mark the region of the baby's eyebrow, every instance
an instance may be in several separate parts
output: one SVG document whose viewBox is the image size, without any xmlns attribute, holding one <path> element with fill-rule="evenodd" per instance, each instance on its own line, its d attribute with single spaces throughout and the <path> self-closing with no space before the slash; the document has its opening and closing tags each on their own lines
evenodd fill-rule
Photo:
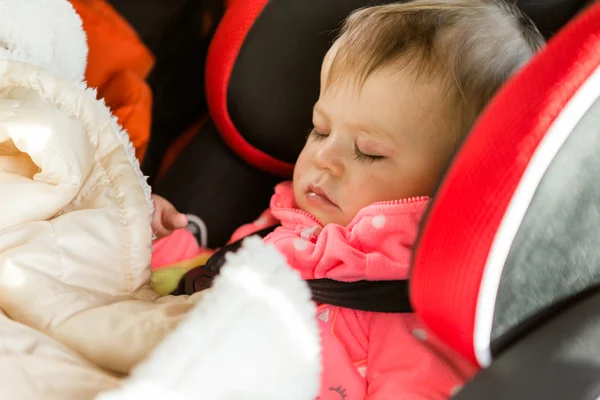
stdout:
<svg viewBox="0 0 600 400">
<path fill-rule="evenodd" d="M 374 133 L 371 131 L 368 132 L 364 130 L 362 131 L 366 133 L 366 135 L 360 135 L 357 141 L 362 143 L 365 145 L 372 146 L 380 148 L 381 147 L 387 147 L 393 144 L 393 142 L 389 136 L 383 133 L 378 133 L 380 132 Z"/>
<path fill-rule="evenodd" d="M 369 137 L 374 139 L 373 140 L 379 141 L 384 140 L 390 140 L 391 134 L 377 126 L 373 124 L 358 124 L 357 128 L 366 133 Z"/>
<path fill-rule="evenodd" d="M 317 118 L 318 123 L 322 123 L 327 124 L 327 125 L 331 123 L 331 119 L 330 118 L 323 108 L 317 104 L 313 107 L 313 124 L 317 122 L 314 121 L 315 117 Z"/>
</svg>

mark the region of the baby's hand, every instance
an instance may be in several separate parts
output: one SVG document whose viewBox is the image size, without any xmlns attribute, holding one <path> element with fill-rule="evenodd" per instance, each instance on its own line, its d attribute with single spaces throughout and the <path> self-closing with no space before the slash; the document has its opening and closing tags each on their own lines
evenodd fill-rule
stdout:
<svg viewBox="0 0 600 400">
<path fill-rule="evenodd" d="M 151 224 L 153 232 L 156 234 L 157 239 L 170 235 L 174 230 L 184 228 L 187 226 L 188 222 L 187 217 L 183 214 L 178 212 L 172 204 L 163 197 L 153 194 L 152 196 L 155 210 L 153 215 Z"/>
</svg>

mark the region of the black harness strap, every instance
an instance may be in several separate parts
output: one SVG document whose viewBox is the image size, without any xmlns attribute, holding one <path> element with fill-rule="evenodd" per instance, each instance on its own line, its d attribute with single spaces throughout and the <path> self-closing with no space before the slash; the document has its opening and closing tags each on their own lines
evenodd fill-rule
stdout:
<svg viewBox="0 0 600 400">
<path fill-rule="evenodd" d="M 413 312 L 409 298 L 409 289 L 408 280 L 388 281 L 370 281 L 342 282 L 329 279 L 306 280 L 311 290 L 313 300 L 318 303 L 330 304 L 336 306 L 357 310 L 390 313 L 409 313 Z"/>
<path fill-rule="evenodd" d="M 386 281 L 370 281 L 342 282 L 329 279 L 315 279 L 306 281 L 311 290 L 313 301 L 320 304 L 326 304 L 364 311 L 392 313 L 413 313 L 409 298 L 409 289 L 408 280 Z M 176 295 L 191 294 L 211 287 L 214 278 L 225 263 L 225 254 L 229 252 L 236 252 L 242 245 L 243 239 L 223 247 L 218 251 L 207 261 L 206 265 L 192 269 L 181 279 L 178 289 L 172 294 Z M 264 238 L 278 227 L 275 226 L 259 231 L 254 234 Z"/>
</svg>

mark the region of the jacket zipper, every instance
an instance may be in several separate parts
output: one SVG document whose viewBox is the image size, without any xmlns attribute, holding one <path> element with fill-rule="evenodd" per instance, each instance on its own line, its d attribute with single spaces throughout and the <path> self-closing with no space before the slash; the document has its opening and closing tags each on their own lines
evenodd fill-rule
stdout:
<svg viewBox="0 0 600 400">
<path fill-rule="evenodd" d="M 388 201 L 377 202 L 372 204 L 372 206 L 377 205 L 394 205 L 411 204 L 428 201 L 430 200 L 430 198 L 426 196 L 418 196 L 416 197 L 412 197 L 404 199 Z"/>
<path fill-rule="evenodd" d="M 320 227 L 324 226 L 313 216 L 309 213 L 305 211 L 300 209 L 290 208 L 281 208 L 277 210 L 279 211 L 286 212 L 290 212 L 302 215 L 307 217 L 314 222 Z"/>
<path fill-rule="evenodd" d="M 392 205 L 413 204 L 415 203 L 429 201 L 429 197 L 425 196 L 419 196 L 417 197 L 412 197 L 404 199 L 388 201 L 378 202 L 371 204 L 374 205 Z M 295 208 L 280 208 L 277 210 L 284 212 L 290 212 L 305 216 L 322 228 L 323 226 L 314 216 L 307 212 L 303 210 Z"/>
</svg>

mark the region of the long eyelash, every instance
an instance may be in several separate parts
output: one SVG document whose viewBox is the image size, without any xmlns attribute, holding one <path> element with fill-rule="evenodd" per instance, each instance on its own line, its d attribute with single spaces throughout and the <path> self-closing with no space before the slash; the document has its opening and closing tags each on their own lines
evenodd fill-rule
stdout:
<svg viewBox="0 0 600 400">
<path fill-rule="evenodd" d="M 309 137 L 312 136 L 313 138 L 313 140 L 323 140 L 327 138 L 328 136 L 327 134 L 323 134 L 317 131 L 313 128 L 309 133 Z"/>
<path fill-rule="evenodd" d="M 371 163 L 385 159 L 385 156 L 379 156 L 364 154 L 355 145 L 354 152 L 355 160 L 363 162 Z M 313 140 L 319 141 L 324 140 L 330 135 L 319 133 L 316 129 L 312 128 L 308 133 L 307 140 L 312 136 Z"/>
<path fill-rule="evenodd" d="M 354 155 L 357 161 L 362 161 L 370 163 L 371 163 L 382 160 L 386 157 L 382 156 L 377 156 L 365 154 L 360 151 L 356 146 L 354 150 Z"/>
</svg>

